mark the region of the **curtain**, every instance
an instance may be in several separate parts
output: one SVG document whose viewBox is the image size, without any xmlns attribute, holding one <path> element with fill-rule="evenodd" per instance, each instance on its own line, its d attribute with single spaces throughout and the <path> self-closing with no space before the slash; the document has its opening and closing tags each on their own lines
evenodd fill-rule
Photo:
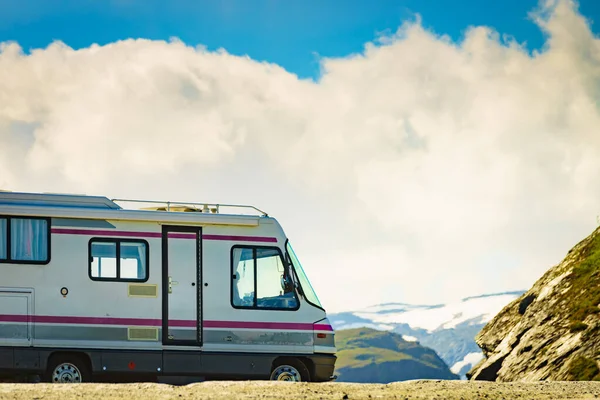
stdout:
<svg viewBox="0 0 600 400">
<path fill-rule="evenodd" d="M 23 219 L 13 218 L 11 221 L 11 259 L 20 261 L 24 260 L 29 261 L 46 261 L 48 258 L 48 228 L 46 220 L 28 219 Z"/>
<path fill-rule="evenodd" d="M 253 249 L 247 248 L 236 248 L 233 253 L 233 264 L 235 268 L 233 272 L 236 276 L 233 286 L 233 304 L 237 306 L 253 306 L 255 297 L 254 288 L 254 272 L 255 264 L 254 260 Z"/>
<path fill-rule="evenodd" d="M 7 220 L 5 219 L 0 219 L 0 259 L 6 259 L 7 257 Z"/>
<path fill-rule="evenodd" d="M 146 248 L 145 244 L 137 244 L 138 250 L 137 276 L 137 279 L 145 279 L 146 277 Z"/>
</svg>

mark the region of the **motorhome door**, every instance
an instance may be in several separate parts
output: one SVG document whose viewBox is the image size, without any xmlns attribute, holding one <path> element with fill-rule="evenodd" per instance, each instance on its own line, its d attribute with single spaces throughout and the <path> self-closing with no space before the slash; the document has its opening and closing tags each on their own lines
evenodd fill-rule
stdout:
<svg viewBox="0 0 600 400">
<path fill-rule="evenodd" d="M 162 340 L 163 344 L 199 346 L 202 344 L 202 294 L 201 290 L 202 282 L 201 262 L 202 236 L 201 228 L 185 226 L 163 226 L 162 236 L 163 264 L 163 301 Z"/>
</svg>

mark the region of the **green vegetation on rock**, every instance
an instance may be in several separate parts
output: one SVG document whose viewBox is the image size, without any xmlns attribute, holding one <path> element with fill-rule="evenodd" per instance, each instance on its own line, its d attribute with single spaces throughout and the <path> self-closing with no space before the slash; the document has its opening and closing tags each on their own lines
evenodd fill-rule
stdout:
<svg viewBox="0 0 600 400">
<path fill-rule="evenodd" d="M 525 295 L 508 305 L 489 322 L 476 337 L 477 344 L 483 349 L 486 359 L 470 371 L 469 376 L 476 380 L 512 381 L 519 380 L 600 380 L 600 369 L 598 365 L 600 358 L 600 265 L 600 227 L 574 247 L 559 264 L 549 269 L 532 287 Z"/>
<path fill-rule="evenodd" d="M 338 349 L 338 359 L 336 363 L 336 372 L 339 381 L 383 383 L 413 379 L 458 379 L 458 376 L 452 373 L 440 357 L 432 350 L 422 346 L 416 342 L 409 342 L 402 339 L 401 335 L 390 332 L 384 332 L 366 328 L 336 331 L 336 345 Z"/>
<path fill-rule="evenodd" d="M 573 322 L 570 326 L 570 332 L 577 332 L 586 330 L 588 327 L 588 325 L 580 321 L 575 321 L 577 322 Z"/>
<path fill-rule="evenodd" d="M 593 380 L 597 381 L 600 380 L 600 369 L 599 369 L 596 361 L 590 359 L 583 356 L 579 356 L 570 363 L 569 373 L 571 380 L 578 381 L 589 381 Z"/>
<path fill-rule="evenodd" d="M 600 235 L 595 235 L 581 251 L 579 260 L 572 273 L 568 278 L 571 285 L 570 290 L 565 293 L 563 299 L 571 308 L 570 316 L 571 322 L 583 321 L 589 314 L 597 314 L 600 310 L 598 306 L 600 303 Z"/>
</svg>

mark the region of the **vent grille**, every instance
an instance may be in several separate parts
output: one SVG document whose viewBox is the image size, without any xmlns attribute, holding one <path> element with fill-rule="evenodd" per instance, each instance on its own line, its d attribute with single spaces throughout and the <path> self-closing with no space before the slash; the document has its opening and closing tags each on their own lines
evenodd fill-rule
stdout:
<svg viewBox="0 0 600 400">
<path fill-rule="evenodd" d="M 158 285 L 154 284 L 128 284 L 128 297 L 137 297 L 156 298 L 158 295 Z"/>
<path fill-rule="evenodd" d="M 137 340 L 154 341 L 158 341 L 158 328 L 151 328 L 129 327 L 128 330 L 128 340 Z"/>
</svg>

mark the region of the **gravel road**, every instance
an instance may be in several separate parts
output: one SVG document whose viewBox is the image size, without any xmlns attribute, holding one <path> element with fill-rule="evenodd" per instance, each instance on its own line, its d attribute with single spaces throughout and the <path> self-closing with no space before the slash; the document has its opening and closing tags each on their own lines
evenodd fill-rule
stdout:
<svg viewBox="0 0 600 400">
<path fill-rule="evenodd" d="M 39 400 L 90 399 L 130 399 L 134 400 L 165 399 L 310 399 L 455 399 L 540 399 L 591 399 L 600 397 L 600 382 L 550 382 L 528 383 L 503 383 L 456 381 L 412 381 L 394 383 L 385 385 L 371 384 L 324 383 L 320 384 L 275 382 L 206 382 L 180 386 L 150 383 L 116 384 L 66 384 L 62 385 L 42 384 L 0 384 L 0 399 L 35 399 Z"/>
</svg>

